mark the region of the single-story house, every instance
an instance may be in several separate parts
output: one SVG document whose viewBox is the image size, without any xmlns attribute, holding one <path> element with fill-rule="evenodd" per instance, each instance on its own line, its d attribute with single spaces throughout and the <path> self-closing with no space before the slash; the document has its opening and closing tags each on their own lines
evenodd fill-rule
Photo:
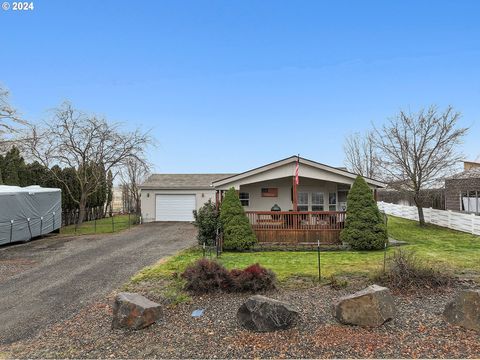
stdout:
<svg viewBox="0 0 480 360">
<path fill-rule="evenodd" d="M 344 224 L 347 194 L 357 175 L 342 168 L 334 167 L 296 156 L 287 158 L 236 174 L 153 174 L 140 186 L 142 215 L 144 222 L 161 221 L 193 221 L 193 210 L 197 210 L 209 200 L 219 204 L 225 192 L 232 187 L 237 191 L 242 204 L 260 242 L 312 242 L 321 239 L 330 243 L 339 241 L 339 234 Z M 299 164 L 299 183 L 297 187 L 297 208 L 295 212 L 293 190 L 297 160 Z M 386 187 L 384 183 L 374 179 L 365 178 L 367 183 L 375 194 L 378 188 Z"/>
<path fill-rule="evenodd" d="M 480 157 L 475 161 L 465 161 L 464 164 L 464 171 L 463 171 L 445 179 L 445 201 L 447 210 L 457 211 L 471 213 L 480 214 Z"/>
</svg>

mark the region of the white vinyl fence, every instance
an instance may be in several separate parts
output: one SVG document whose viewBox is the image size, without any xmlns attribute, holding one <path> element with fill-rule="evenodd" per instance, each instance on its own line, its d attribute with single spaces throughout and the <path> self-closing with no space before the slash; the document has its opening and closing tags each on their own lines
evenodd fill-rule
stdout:
<svg viewBox="0 0 480 360">
<path fill-rule="evenodd" d="M 475 214 L 469 214 L 429 208 L 423 208 L 425 222 L 456 230 L 473 234 L 480 235 L 480 216 L 476 216 Z M 378 202 L 379 209 L 387 214 L 413 220 L 418 220 L 418 214 L 416 206 L 410 206 L 400 205 L 382 202 Z"/>
</svg>

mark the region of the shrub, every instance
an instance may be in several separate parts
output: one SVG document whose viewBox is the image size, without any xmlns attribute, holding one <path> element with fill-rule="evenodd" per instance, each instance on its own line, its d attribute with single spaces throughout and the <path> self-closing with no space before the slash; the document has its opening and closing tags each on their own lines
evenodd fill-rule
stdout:
<svg viewBox="0 0 480 360">
<path fill-rule="evenodd" d="M 210 246 L 214 244 L 215 238 L 220 225 L 219 213 L 215 205 L 210 200 L 202 206 L 198 211 L 193 212 L 195 220 L 194 224 L 198 229 L 198 236 L 197 234 L 198 243 L 201 245 L 205 244 Z"/>
<path fill-rule="evenodd" d="M 276 278 L 275 274 L 270 270 L 263 267 L 257 263 L 258 264 L 251 265 L 243 270 L 234 269 L 230 273 L 232 281 L 233 289 L 234 291 L 243 292 L 256 292 L 266 290 L 270 290 L 275 288 Z"/>
<path fill-rule="evenodd" d="M 231 286 L 230 274 L 224 266 L 215 261 L 204 259 L 200 259 L 193 264 L 187 267 L 181 276 L 186 280 L 185 289 L 195 293 L 206 293 L 221 290 L 229 290 Z"/>
<path fill-rule="evenodd" d="M 362 177 L 358 175 L 349 193 L 347 199 L 347 210 L 345 223 L 345 227 L 342 231 L 340 236 L 342 241 L 350 245 L 353 249 L 360 250 L 371 250 L 380 249 L 384 247 L 387 240 L 387 229 L 382 216 L 373 197 L 372 191 Z"/>
<path fill-rule="evenodd" d="M 254 292 L 275 289 L 276 277 L 274 273 L 258 264 L 252 265 L 243 270 L 235 269 L 229 271 L 218 262 L 206 259 L 201 259 L 187 267 L 185 271 L 181 274 L 181 278 L 185 279 L 185 284 L 184 289 L 196 294 L 218 291 L 245 292 Z"/>
<path fill-rule="evenodd" d="M 450 275 L 426 264 L 416 256 L 414 252 L 398 249 L 388 261 L 388 265 L 384 274 L 379 274 L 376 279 L 377 280 L 392 288 L 403 289 L 426 287 L 434 288 L 448 285 L 452 279 Z"/>
<path fill-rule="evenodd" d="M 238 196 L 234 188 L 230 188 L 226 193 L 221 205 L 220 212 L 220 218 L 223 231 L 223 236 L 224 242 L 223 246 L 225 250 L 244 250 L 249 249 L 254 246 L 257 241 L 247 217 L 246 216 Z"/>
</svg>

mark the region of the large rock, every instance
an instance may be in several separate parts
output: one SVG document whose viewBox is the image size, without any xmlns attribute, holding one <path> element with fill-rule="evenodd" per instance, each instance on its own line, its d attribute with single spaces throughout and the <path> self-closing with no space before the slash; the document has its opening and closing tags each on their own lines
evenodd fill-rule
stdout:
<svg viewBox="0 0 480 360">
<path fill-rule="evenodd" d="M 151 301 L 140 294 L 135 293 L 121 292 L 116 297 L 113 306 L 113 315 L 112 328 L 119 328 L 142 329 L 156 322 L 161 317 L 161 308 L 159 304 Z"/>
<path fill-rule="evenodd" d="M 371 285 L 365 289 L 350 295 L 340 298 L 334 305 L 335 317 L 342 323 L 362 326 L 367 327 L 376 327 L 381 325 L 388 320 L 392 319 L 395 314 L 395 308 L 394 301 L 390 293 L 388 288 L 383 287 L 376 285 Z"/>
<path fill-rule="evenodd" d="M 290 304 L 259 295 L 254 295 L 247 300 L 239 309 L 237 313 L 237 319 L 242 326 L 250 330 L 262 332 L 274 331 L 284 329 L 291 327 L 299 316 L 299 312 L 293 307 Z"/>
<path fill-rule="evenodd" d="M 443 313 L 447 321 L 454 325 L 461 326 L 470 329 L 480 331 L 480 290 L 464 290 L 459 292 L 453 301 L 447 304 Z"/>
</svg>

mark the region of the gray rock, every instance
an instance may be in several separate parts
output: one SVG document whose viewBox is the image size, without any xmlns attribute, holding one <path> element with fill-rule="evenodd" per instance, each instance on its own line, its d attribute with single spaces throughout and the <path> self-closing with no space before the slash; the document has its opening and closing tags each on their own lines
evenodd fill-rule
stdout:
<svg viewBox="0 0 480 360">
<path fill-rule="evenodd" d="M 447 304 L 443 313 L 447 321 L 451 324 L 461 326 L 468 329 L 480 331 L 480 290 L 464 290 L 459 292 L 453 301 Z"/>
<path fill-rule="evenodd" d="M 112 328 L 126 328 L 138 330 L 146 327 L 152 324 L 158 320 L 162 313 L 161 308 L 159 304 L 151 301 L 140 294 L 134 293 L 124 292 L 117 294 L 113 306 L 113 315 Z"/>
<path fill-rule="evenodd" d="M 247 300 L 239 309 L 237 313 L 237 319 L 242 326 L 249 330 L 261 332 L 267 332 L 290 328 L 299 316 L 299 311 L 289 304 L 288 303 L 276 300 L 260 295 L 254 295 Z"/>
<path fill-rule="evenodd" d="M 395 316 L 395 307 L 393 299 L 388 288 L 383 287 L 376 285 L 371 285 L 365 289 L 350 295 L 340 298 L 334 305 L 334 314 L 338 321 L 344 324 L 358 325 L 365 327 L 376 327 L 381 325 Z"/>
</svg>

